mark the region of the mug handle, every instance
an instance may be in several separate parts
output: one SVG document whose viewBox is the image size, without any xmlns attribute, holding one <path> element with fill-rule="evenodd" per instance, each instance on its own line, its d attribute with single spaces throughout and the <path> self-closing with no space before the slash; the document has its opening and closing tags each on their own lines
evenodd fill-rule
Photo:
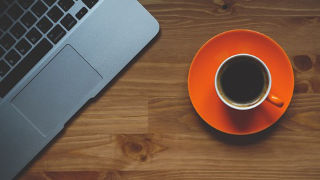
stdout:
<svg viewBox="0 0 320 180">
<path fill-rule="evenodd" d="M 269 96 L 268 94 L 267 101 L 276 106 L 280 108 L 284 105 L 284 102 L 279 98 L 271 94 Z"/>
</svg>

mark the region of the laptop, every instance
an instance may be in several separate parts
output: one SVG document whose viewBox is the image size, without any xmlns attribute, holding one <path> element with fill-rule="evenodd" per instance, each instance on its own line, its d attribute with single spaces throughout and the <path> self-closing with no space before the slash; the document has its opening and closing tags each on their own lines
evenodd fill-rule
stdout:
<svg viewBox="0 0 320 180">
<path fill-rule="evenodd" d="M 135 0 L 0 0 L 0 179 L 12 179 L 61 131 L 68 120 L 89 100 L 95 97 L 158 33 L 160 24 Z"/>
</svg>

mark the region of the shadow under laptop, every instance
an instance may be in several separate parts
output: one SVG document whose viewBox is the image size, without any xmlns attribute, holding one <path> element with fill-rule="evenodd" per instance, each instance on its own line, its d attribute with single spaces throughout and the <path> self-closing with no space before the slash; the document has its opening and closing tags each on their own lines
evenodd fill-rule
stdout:
<svg viewBox="0 0 320 180">
<path fill-rule="evenodd" d="M 107 86 L 102 89 L 96 96 L 95 98 L 91 99 L 76 113 L 73 116 L 65 125 L 65 128 L 69 126 L 69 125 L 73 123 L 73 120 L 80 116 L 81 113 L 87 109 L 90 104 L 98 99 L 103 96 L 106 91 L 119 79 L 123 76 L 125 72 L 133 66 L 136 62 L 139 59 L 150 49 L 161 36 L 161 28 L 159 32 L 150 42 L 150 43 L 145 46 L 128 64 L 110 81 Z M 59 138 L 64 135 L 65 131 L 64 129 L 44 148 L 42 150 L 36 157 L 31 161 L 26 166 L 14 179 L 19 179 L 25 174 L 35 161 L 39 160 L 44 154 L 52 144 L 56 143 Z"/>
</svg>

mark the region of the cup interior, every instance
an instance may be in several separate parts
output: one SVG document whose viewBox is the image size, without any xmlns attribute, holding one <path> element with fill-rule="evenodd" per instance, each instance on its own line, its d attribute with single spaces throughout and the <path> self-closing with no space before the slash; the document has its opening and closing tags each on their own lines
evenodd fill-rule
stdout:
<svg viewBox="0 0 320 180">
<path fill-rule="evenodd" d="M 216 73 L 215 80 L 215 88 L 218 95 L 221 100 L 227 105 L 232 108 L 240 110 L 246 110 L 251 109 L 259 105 L 265 100 L 269 93 L 271 86 L 271 76 L 269 70 L 263 61 L 257 57 L 249 54 L 238 54 L 228 58 L 221 64 Z"/>
</svg>

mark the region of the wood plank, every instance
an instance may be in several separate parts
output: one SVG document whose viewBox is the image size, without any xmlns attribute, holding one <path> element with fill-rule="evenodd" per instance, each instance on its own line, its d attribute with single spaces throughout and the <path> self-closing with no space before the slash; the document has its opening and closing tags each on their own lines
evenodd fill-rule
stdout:
<svg viewBox="0 0 320 180">
<path fill-rule="evenodd" d="M 279 1 L 261 0 L 139 0 L 160 22 L 161 32 L 153 42 L 123 71 L 115 79 L 94 101 L 82 109 L 68 125 L 66 129 L 22 174 L 19 179 L 165 179 L 319 179 L 320 173 L 320 48 L 319 42 L 320 36 L 320 0 L 283 0 Z M 211 128 L 203 122 L 193 109 L 188 96 L 187 83 L 188 70 L 194 55 L 206 41 L 215 35 L 224 31 L 238 28 L 255 30 L 264 33 L 278 42 L 288 54 L 295 72 L 295 92 L 290 106 L 285 114 L 275 126 L 261 133 L 250 136 L 232 136 L 221 133 Z"/>
</svg>

